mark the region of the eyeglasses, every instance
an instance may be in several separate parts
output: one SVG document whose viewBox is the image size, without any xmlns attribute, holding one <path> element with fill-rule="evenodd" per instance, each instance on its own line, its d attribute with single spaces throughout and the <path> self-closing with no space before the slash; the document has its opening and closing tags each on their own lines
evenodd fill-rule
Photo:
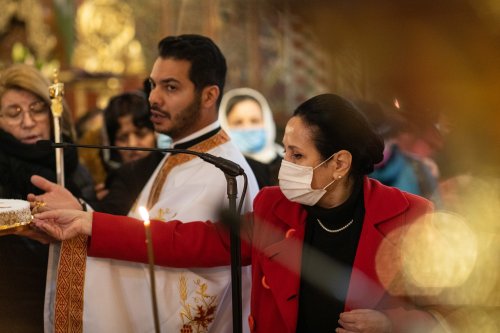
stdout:
<svg viewBox="0 0 500 333">
<path fill-rule="evenodd" d="M 23 115 L 25 110 L 24 110 L 18 105 L 12 105 L 2 110 L 0 116 L 5 117 L 6 121 L 13 125 L 18 125 L 23 121 L 24 117 Z M 46 119 L 49 114 L 49 109 L 47 105 L 44 101 L 36 101 L 29 105 L 29 107 L 27 111 L 32 119 L 35 121 L 42 121 Z"/>
</svg>

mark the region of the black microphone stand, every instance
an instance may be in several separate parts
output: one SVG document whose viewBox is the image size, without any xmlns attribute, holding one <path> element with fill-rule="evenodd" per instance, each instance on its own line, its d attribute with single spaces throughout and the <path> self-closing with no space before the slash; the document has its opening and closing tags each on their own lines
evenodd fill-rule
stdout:
<svg viewBox="0 0 500 333">
<path fill-rule="evenodd" d="M 150 148 L 109 146 L 76 144 L 63 142 L 59 143 L 54 143 L 48 140 L 41 140 L 36 143 L 43 149 L 46 148 L 50 149 L 55 148 L 65 148 L 70 147 L 96 149 L 128 150 L 149 151 L 156 151 L 174 153 L 183 153 L 197 156 L 223 171 L 227 182 L 227 194 L 229 202 L 229 210 L 231 215 L 229 227 L 230 231 L 231 278 L 232 292 L 232 303 L 233 333 L 242 333 L 242 292 L 241 259 L 240 221 L 236 203 L 237 197 L 237 187 L 236 176 L 242 175 L 246 178 L 244 171 L 239 165 L 229 160 L 209 154 L 185 149 L 165 148 Z"/>
<path fill-rule="evenodd" d="M 241 265 L 241 251 L 240 228 L 238 212 L 236 207 L 237 191 L 237 184 L 235 176 L 229 175 L 225 172 L 225 176 L 227 181 L 227 193 L 229 201 L 229 210 L 232 218 L 230 219 L 231 223 L 229 224 L 230 232 L 230 244 L 231 266 L 232 303 L 233 333 L 242 333 L 242 288 Z"/>
</svg>

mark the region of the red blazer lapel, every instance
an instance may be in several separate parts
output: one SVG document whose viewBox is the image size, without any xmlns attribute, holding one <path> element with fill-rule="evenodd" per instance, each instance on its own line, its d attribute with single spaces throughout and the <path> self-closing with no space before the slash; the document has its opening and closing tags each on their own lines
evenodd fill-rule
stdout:
<svg viewBox="0 0 500 333">
<path fill-rule="evenodd" d="M 377 264 L 390 265 L 385 259 L 397 250 L 385 237 L 385 233 L 380 228 L 381 224 L 390 222 L 396 225 L 402 225 L 403 221 L 401 214 L 408 208 L 409 204 L 405 197 L 397 190 L 383 186 L 378 182 L 365 177 L 364 186 L 365 216 L 354 263 L 345 306 L 346 311 L 357 308 L 375 308 L 382 298 L 386 290 L 380 280 L 377 270 Z M 382 247 L 384 251 L 380 251 Z"/>
</svg>

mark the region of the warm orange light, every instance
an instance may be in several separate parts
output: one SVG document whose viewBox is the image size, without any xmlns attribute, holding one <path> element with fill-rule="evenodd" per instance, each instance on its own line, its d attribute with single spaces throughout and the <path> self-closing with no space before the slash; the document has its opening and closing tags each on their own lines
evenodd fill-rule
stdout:
<svg viewBox="0 0 500 333">
<path fill-rule="evenodd" d="M 144 225 L 150 225 L 149 214 L 147 210 L 144 206 L 140 206 L 138 209 L 141 217 L 144 222 Z"/>
<path fill-rule="evenodd" d="M 394 98 L 394 105 L 398 110 L 400 109 L 400 105 L 398 99 L 396 98 Z"/>
</svg>

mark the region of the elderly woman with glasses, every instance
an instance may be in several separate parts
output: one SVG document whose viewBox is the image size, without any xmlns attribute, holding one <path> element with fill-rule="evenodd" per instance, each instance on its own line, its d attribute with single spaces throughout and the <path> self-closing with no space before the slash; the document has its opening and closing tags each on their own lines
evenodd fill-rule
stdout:
<svg viewBox="0 0 500 333">
<path fill-rule="evenodd" d="M 55 153 L 51 151 L 42 151 L 34 144 L 39 140 L 53 139 L 52 118 L 48 88 L 50 83 L 35 67 L 17 64 L 9 67 L 0 73 L 0 198 L 19 199 L 26 199 L 29 193 L 39 194 L 40 190 L 31 184 L 30 177 L 35 174 L 56 181 L 55 164 Z M 43 332 L 43 311 L 47 261 L 48 257 L 48 246 L 16 235 L 0 236 L 0 331 L 23 332 Z M 93 193 L 93 187 L 90 176 L 78 162 L 77 150 L 65 150 L 64 157 L 66 180 L 66 187 L 76 196 L 91 200 Z M 71 140 L 73 131 L 68 110 L 64 109 L 62 120 L 62 129 L 64 141 Z"/>
</svg>

